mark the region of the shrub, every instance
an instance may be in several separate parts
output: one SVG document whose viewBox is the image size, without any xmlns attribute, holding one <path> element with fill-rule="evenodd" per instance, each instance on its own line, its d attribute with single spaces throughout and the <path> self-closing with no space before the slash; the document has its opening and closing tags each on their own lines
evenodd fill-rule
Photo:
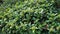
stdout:
<svg viewBox="0 0 60 34">
<path fill-rule="evenodd" d="M 54 5 L 55 1 L 54 3 L 54 0 L 4 0 L 3 4 L 0 5 L 0 34 L 60 34 L 59 30 L 60 32 L 60 11 L 59 13 L 60 9 L 59 11 Z"/>
</svg>

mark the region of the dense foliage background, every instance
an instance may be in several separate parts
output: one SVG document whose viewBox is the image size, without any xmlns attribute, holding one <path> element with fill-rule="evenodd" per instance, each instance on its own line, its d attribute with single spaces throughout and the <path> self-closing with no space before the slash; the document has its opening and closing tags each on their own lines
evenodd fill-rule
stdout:
<svg viewBox="0 0 60 34">
<path fill-rule="evenodd" d="M 56 8 L 55 1 L 53 0 L 3 0 L 3 3 L 0 3 L 0 34 L 60 34 L 60 9 L 58 8 Z"/>
</svg>

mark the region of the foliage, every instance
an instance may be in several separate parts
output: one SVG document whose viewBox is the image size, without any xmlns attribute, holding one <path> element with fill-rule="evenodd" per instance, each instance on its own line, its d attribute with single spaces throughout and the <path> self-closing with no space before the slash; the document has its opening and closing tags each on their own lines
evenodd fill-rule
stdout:
<svg viewBox="0 0 60 34">
<path fill-rule="evenodd" d="M 60 10 L 55 7 L 54 4 L 55 3 L 54 0 L 3 0 L 3 4 L 0 4 L 0 34 L 60 34 Z"/>
</svg>

